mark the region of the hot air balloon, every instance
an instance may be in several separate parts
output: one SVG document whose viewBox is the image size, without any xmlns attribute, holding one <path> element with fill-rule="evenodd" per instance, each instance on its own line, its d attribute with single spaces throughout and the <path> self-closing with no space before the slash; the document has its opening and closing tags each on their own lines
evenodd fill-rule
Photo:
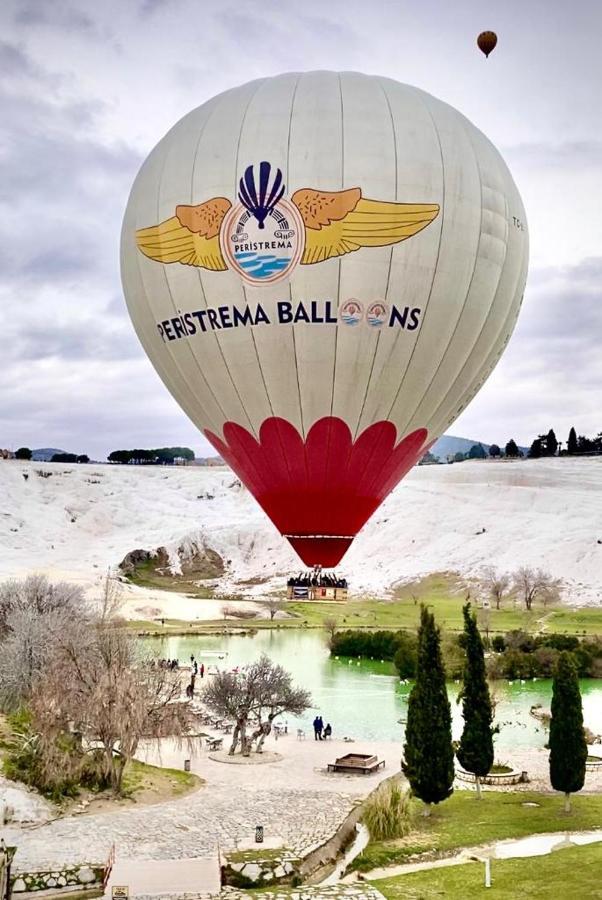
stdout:
<svg viewBox="0 0 602 900">
<path fill-rule="evenodd" d="M 236 473 L 307 565 L 331 567 L 338 563 L 361 528 L 395 486 L 474 397 L 498 361 L 515 325 L 526 279 L 528 244 L 523 205 L 508 169 L 492 144 L 460 113 L 421 90 L 385 78 L 322 71 L 260 79 L 218 95 L 181 119 L 155 147 L 137 175 L 127 206 L 122 233 L 122 278 L 129 311 L 138 336 L 157 371 L 185 412 Z"/>
<path fill-rule="evenodd" d="M 477 45 L 487 58 L 495 48 L 497 43 L 497 35 L 491 31 L 484 31 L 477 37 Z"/>
</svg>

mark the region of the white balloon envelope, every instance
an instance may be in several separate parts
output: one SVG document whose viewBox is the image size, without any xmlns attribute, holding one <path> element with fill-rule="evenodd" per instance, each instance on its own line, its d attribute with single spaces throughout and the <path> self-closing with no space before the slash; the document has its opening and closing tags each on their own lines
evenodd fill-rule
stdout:
<svg viewBox="0 0 602 900">
<path fill-rule="evenodd" d="M 246 485 L 307 565 L 336 566 L 358 531 L 393 488 L 474 397 L 498 361 L 514 328 L 523 296 L 528 261 L 528 239 L 522 202 L 508 169 L 493 145 L 459 112 L 422 91 L 385 78 L 321 71 L 262 79 L 225 92 L 185 116 L 156 146 L 138 173 L 127 207 L 122 232 L 122 279 L 132 321 L 148 356 L 175 399 Z"/>
</svg>

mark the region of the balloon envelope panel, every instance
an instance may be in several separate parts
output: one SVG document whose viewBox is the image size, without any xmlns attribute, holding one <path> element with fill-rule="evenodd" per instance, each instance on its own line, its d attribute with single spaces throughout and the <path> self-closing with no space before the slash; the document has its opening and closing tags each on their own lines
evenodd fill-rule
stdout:
<svg viewBox="0 0 602 900">
<path fill-rule="evenodd" d="M 524 210 L 513 180 L 494 146 L 456 110 L 419 90 L 390 80 L 353 73 L 312 72 L 258 80 L 215 97 L 177 123 L 151 153 L 136 179 L 125 215 L 122 238 L 122 274 L 129 311 L 144 348 L 173 396 L 238 474 L 307 564 L 335 565 L 363 524 L 408 470 L 466 406 L 494 368 L 516 323 L 526 279 L 528 244 Z"/>
</svg>

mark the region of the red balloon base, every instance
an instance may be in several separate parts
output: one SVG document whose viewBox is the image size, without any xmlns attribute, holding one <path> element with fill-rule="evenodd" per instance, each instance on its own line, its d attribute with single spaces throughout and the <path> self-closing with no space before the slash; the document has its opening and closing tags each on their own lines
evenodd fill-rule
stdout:
<svg viewBox="0 0 602 900">
<path fill-rule="evenodd" d="M 318 566 L 325 568 L 333 568 L 339 563 L 353 541 L 352 537 L 347 538 L 327 537 L 287 537 L 289 542 L 305 565 L 311 568 Z"/>
<path fill-rule="evenodd" d="M 397 443 L 397 428 L 388 420 L 372 424 L 354 440 L 347 424 L 338 417 L 324 417 L 313 424 L 305 440 L 291 423 L 279 417 L 269 417 L 260 426 L 259 439 L 237 423 L 227 422 L 223 429 L 223 440 L 207 429 L 204 434 L 252 493 L 278 529 L 288 540 L 306 565 L 332 567 L 338 564 L 358 532 L 388 494 L 426 451 L 427 430 L 423 428 L 413 431 Z"/>
</svg>

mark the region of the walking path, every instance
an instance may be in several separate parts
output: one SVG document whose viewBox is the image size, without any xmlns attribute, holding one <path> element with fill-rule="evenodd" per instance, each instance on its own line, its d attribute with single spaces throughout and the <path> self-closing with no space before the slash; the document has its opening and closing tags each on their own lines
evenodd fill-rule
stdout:
<svg viewBox="0 0 602 900">
<path fill-rule="evenodd" d="M 263 825 L 267 846 L 284 846 L 302 856 L 330 838 L 354 805 L 383 779 L 399 769 L 399 745 L 357 742 L 351 745 L 359 751 L 372 750 L 388 761 L 388 768 L 374 776 L 330 775 L 325 772 L 326 764 L 350 746 L 341 742 L 298 741 L 291 735 L 279 740 L 267 739 L 266 749 L 279 752 L 284 758 L 264 765 L 235 765 L 213 760 L 205 752 L 192 758 L 191 770 L 208 782 L 198 792 L 162 804 L 65 817 L 34 828 L 5 827 L 0 833 L 7 843 L 18 846 L 14 869 L 18 872 L 52 869 L 75 863 L 104 863 L 114 841 L 118 859 L 159 860 L 196 858 L 213 853 L 219 844 L 222 850 L 253 847 L 255 825 Z M 140 757 L 151 763 L 182 768 L 186 752 L 170 740 L 163 742 L 161 757 L 153 750 L 141 751 Z"/>
<path fill-rule="evenodd" d="M 110 898 L 113 886 L 127 885 L 131 898 L 164 892 L 182 897 L 188 893 L 203 891 L 207 894 L 220 894 L 220 870 L 217 853 L 209 857 L 183 860 L 147 860 L 141 863 L 133 860 L 116 860 L 106 890 L 106 895 Z"/>
</svg>

